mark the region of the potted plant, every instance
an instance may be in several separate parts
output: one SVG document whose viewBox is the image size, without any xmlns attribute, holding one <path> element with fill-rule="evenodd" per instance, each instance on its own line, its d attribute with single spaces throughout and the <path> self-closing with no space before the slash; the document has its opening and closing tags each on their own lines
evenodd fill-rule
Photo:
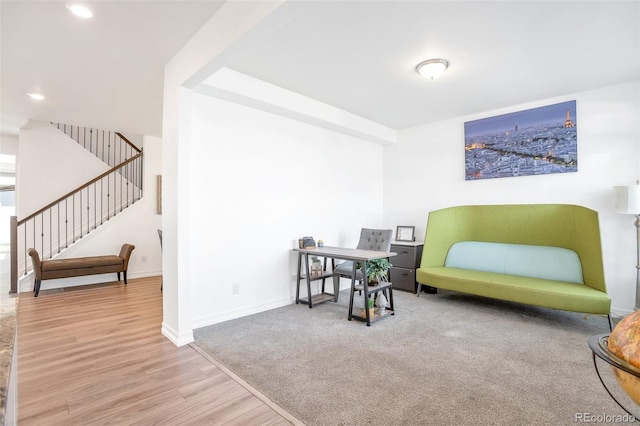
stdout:
<svg viewBox="0 0 640 426">
<path fill-rule="evenodd" d="M 374 299 L 370 298 L 369 297 L 367 301 L 367 305 L 369 312 L 369 317 L 372 319 L 375 313 L 374 304 Z M 362 317 L 365 317 L 366 319 L 366 312 L 363 308 L 362 313 Z"/>
<path fill-rule="evenodd" d="M 322 275 L 323 269 L 322 263 L 320 261 L 317 256 L 312 256 L 312 261 L 310 266 L 310 270 L 311 276 L 318 276 Z"/>
<path fill-rule="evenodd" d="M 388 272 L 392 264 L 390 264 L 389 260 L 385 258 L 381 258 L 367 261 L 366 263 L 368 284 L 372 285 L 376 285 L 381 282 L 388 282 Z"/>
</svg>

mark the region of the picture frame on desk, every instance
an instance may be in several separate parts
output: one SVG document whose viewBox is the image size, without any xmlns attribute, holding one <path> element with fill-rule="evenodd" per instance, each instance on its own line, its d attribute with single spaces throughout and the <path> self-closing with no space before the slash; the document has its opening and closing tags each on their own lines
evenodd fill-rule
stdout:
<svg viewBox="0 0 640 426">
<path fill-rule="evenodd" d="M 314 248 L 316 247 L 316 243 L 312 236 L 307 236 L 299 239 L 299 247 L 300 249 L 307 248 Z"/>
<path fill-rule="evenodd" d="M 415 226 L 397 226 L 396 233 L 396 241 L 415 241 L 415 235 L 414 237 L 415 230 Z"/>
</svg>

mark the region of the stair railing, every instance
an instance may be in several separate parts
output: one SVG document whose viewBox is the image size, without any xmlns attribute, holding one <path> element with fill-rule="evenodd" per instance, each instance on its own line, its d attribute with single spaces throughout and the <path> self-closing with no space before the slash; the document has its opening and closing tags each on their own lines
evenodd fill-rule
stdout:
<svg viewBox="0 0 640 426">
<path fill-rule="evenodd" d="M 121 134 L 121 133 L 59 123 L 50 123 L 93 154 L 98 158 L 113 168 L 142 151 Z"/>
<path fill-rule="evenodd" d="M 90 181 L 50 203 L 36 212 L 18 221 L 16 216 L 11 217 L 10 241 L 11 259 L 11 293 L 17 292 L 18 274 L 27 275 L 32 269 L 27 253 L 28 248 L 34 248 L 39 251 L 41 259 L 50 259 L 137 201 L 142 198 L 143 178 L 143 152 L 136 147 L 137 154 Z M 20 260 L 17 253 L 21 253 Z"/>
</svg>

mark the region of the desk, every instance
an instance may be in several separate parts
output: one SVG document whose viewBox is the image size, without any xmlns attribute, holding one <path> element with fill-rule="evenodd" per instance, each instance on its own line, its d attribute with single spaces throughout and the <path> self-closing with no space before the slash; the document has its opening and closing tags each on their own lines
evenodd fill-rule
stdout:
<svg viewBox="0 0 640 426">
<path fill-rule="evenodd" d="M 368 327 L 372 319 L 366 305 L 369 295 L 384 290 L 389 290 L 389 310 L 393 316 L 393 300 L 391 283 L 386 282 L 373 287 L 368 286 L 367 279 L 363 279 L 363 284 L 356 287 L 356 262 L 362 263 L 362 276 L 366 278 L 366 261 L 395 256 L 395 252 L 386 252 L 325 246 L 325 247 L 294 249 L 298 254 L 298 265 L 296 295 L 296 303 L 307 303 L 310 309 L 315 304 L 324 302 L 332 299 L 337 303 L 339 290 L 339 279 L 334 281 L 334 294 L 325 293 L 325 279 L 335 277 L 334 271 L 335 259 L 348 260 L 353 261 L 353 265 L 349 311 L 348 320 L 356 319 L 366 321 Z M 365 315 L 353 315 L 353 303 L 355 291 L 362 289 L 365 303 L 364 310 Z M 311 277 L 309 258 L 311 256 L 325 257 L 322 274 Z M 300 299 L 300 284 L 303 277 L 301 270 L 303 256 L 305 260 L 305 275 L 307 286 L 307 299 Z M 321 294 L 311 296 L 311 281 L 323 279 Z M 326 271 L 326 258 L 331 258 L 332 267 L 330 272 Z"/>
</svg>

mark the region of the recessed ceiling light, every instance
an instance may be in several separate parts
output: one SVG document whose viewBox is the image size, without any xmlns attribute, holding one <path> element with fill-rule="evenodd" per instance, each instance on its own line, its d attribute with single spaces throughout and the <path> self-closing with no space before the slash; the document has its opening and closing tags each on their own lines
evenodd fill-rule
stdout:
<svg viewBox="0 0 640 426">
<path fill-rule="evenodd" d="M 425 78 L 432 80 L 442 75 L 447 68 L 449 64 L 445 59 L 431 59 L 422 62 L 416 66 L 416 71 L 420 74 Z"/>
<path fill-rule="evenodd" d="M 93 17 L 93 13 L 90 9 L 83 5 L 76 3 L 66 3 L 66 5 L 67 9 L 77 16 L 85 19 L 89 19 Z"/>
<path fill-rule="evenodd" d="M 40 101 L 45 99 L 45 96 L 39 93 L 28 93 L 28 96 L 34 100 Z"/>
</svg>

